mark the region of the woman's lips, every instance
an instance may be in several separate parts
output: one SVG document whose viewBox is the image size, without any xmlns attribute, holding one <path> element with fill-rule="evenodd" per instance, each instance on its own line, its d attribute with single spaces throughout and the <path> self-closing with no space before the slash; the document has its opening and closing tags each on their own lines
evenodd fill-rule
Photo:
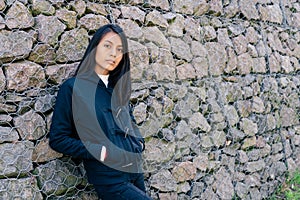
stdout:
<svg viewBox="0 0 300 200">
<path fill-rule="evenodd" d="M 115 61 L 111 60 L 107 60 L 108 63 L 112 65 L 116 64 L 115 63 Z"/>
</svg>

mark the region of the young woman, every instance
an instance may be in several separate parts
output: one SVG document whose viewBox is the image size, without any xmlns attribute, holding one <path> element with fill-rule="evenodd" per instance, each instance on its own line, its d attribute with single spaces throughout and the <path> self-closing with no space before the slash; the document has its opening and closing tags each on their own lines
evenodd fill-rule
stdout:
<svg viewBox="0 0 300 200">
<path fill-rule="evenodd" d="M 136 125 L 131 111 L 129 102 L 131 93 L 130 64 L 127 39 L 123 31 L 118 25 L 108 24 L 97 30 L 89 44 L 81 62 L 78 67 L 74 76 L 66 81 L 62 84 L 58 93 L 52 120 L 49 137 L 49 145 L 55 150 L 62 153 L 82 160 L 87 173 L 88 181 L 93 184 L 98 195 L 102 200 L 109 199 L 151 199 L 146 194 L 142 169 L 142 161 L 141 154 L 145 146 L 144 141 Z"/>
</svg>

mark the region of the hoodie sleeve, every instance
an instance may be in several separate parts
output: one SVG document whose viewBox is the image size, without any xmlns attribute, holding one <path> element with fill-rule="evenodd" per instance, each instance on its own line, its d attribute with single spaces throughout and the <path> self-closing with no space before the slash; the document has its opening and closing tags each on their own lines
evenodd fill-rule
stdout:
<svg viewBox="0 0 300 200">
<path fill-rule="evenodd" d="M 96 144 L 88 142 L 82 142 L 79 138 L 77 134 L 73 119 L 72 106 L 72 96 L 73 86 L 72 81 L 69 80 L 63 83 L 60 88 L 57 97 L 53 114 L 52 119 L 49 136 L 49 144 L 52 149 L 56 151 L 64 154 L 69 155 L 75 158 L 86 159 L 100 159 L 100 156 L 102 147 L 100 144 Z"/>
</svg>

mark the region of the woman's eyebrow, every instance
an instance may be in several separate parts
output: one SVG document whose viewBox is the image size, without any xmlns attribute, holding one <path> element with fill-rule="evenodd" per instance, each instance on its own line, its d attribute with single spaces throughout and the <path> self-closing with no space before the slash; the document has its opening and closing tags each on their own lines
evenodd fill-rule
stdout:
<svg viewBox="0 0 300 200">
<path fill-rule="evenodd" d="M 111 44 L 113 44 L 113 42 L 107 39 L 107 40 L 104 41 L 107 42 Z M 122 44 L 118 45 L 118 46 L 122 47 Z"/>
</svg>

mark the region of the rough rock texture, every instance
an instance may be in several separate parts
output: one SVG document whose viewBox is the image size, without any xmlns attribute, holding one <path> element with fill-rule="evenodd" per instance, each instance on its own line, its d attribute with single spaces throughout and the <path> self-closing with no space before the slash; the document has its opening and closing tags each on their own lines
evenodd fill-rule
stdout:
<svg viewBox="0 0 300 200">
<path fill-rule="evenodd" d="M 132 111 L 146 144 L 143 156 L 147 191 L 153 199 L 267 199 L 283 181 L 287 172 L 294 172 L 300 167 L 300 89 L 299 63 L 300 55 L 300 5 L 298 1 L 260 0 L 200 0 L 148 0 L 113 0 L 107 1 L 75 0 L 70 1 L 56 0 L 0 0 L 0 95 L 0 199 L 98 199 L 92 186 L 88 184 L 82 164 L 73 162 L 70 158 L 51 149 L 48 144 L 48 134 L 58 89 L 61 83 L 73 75 L 93 34 L 100 26 L 110 22 L 119 24 L 128 36 L 129 52 L 131 63 L 132 92 L 131 97 Z"/>
</svg>

